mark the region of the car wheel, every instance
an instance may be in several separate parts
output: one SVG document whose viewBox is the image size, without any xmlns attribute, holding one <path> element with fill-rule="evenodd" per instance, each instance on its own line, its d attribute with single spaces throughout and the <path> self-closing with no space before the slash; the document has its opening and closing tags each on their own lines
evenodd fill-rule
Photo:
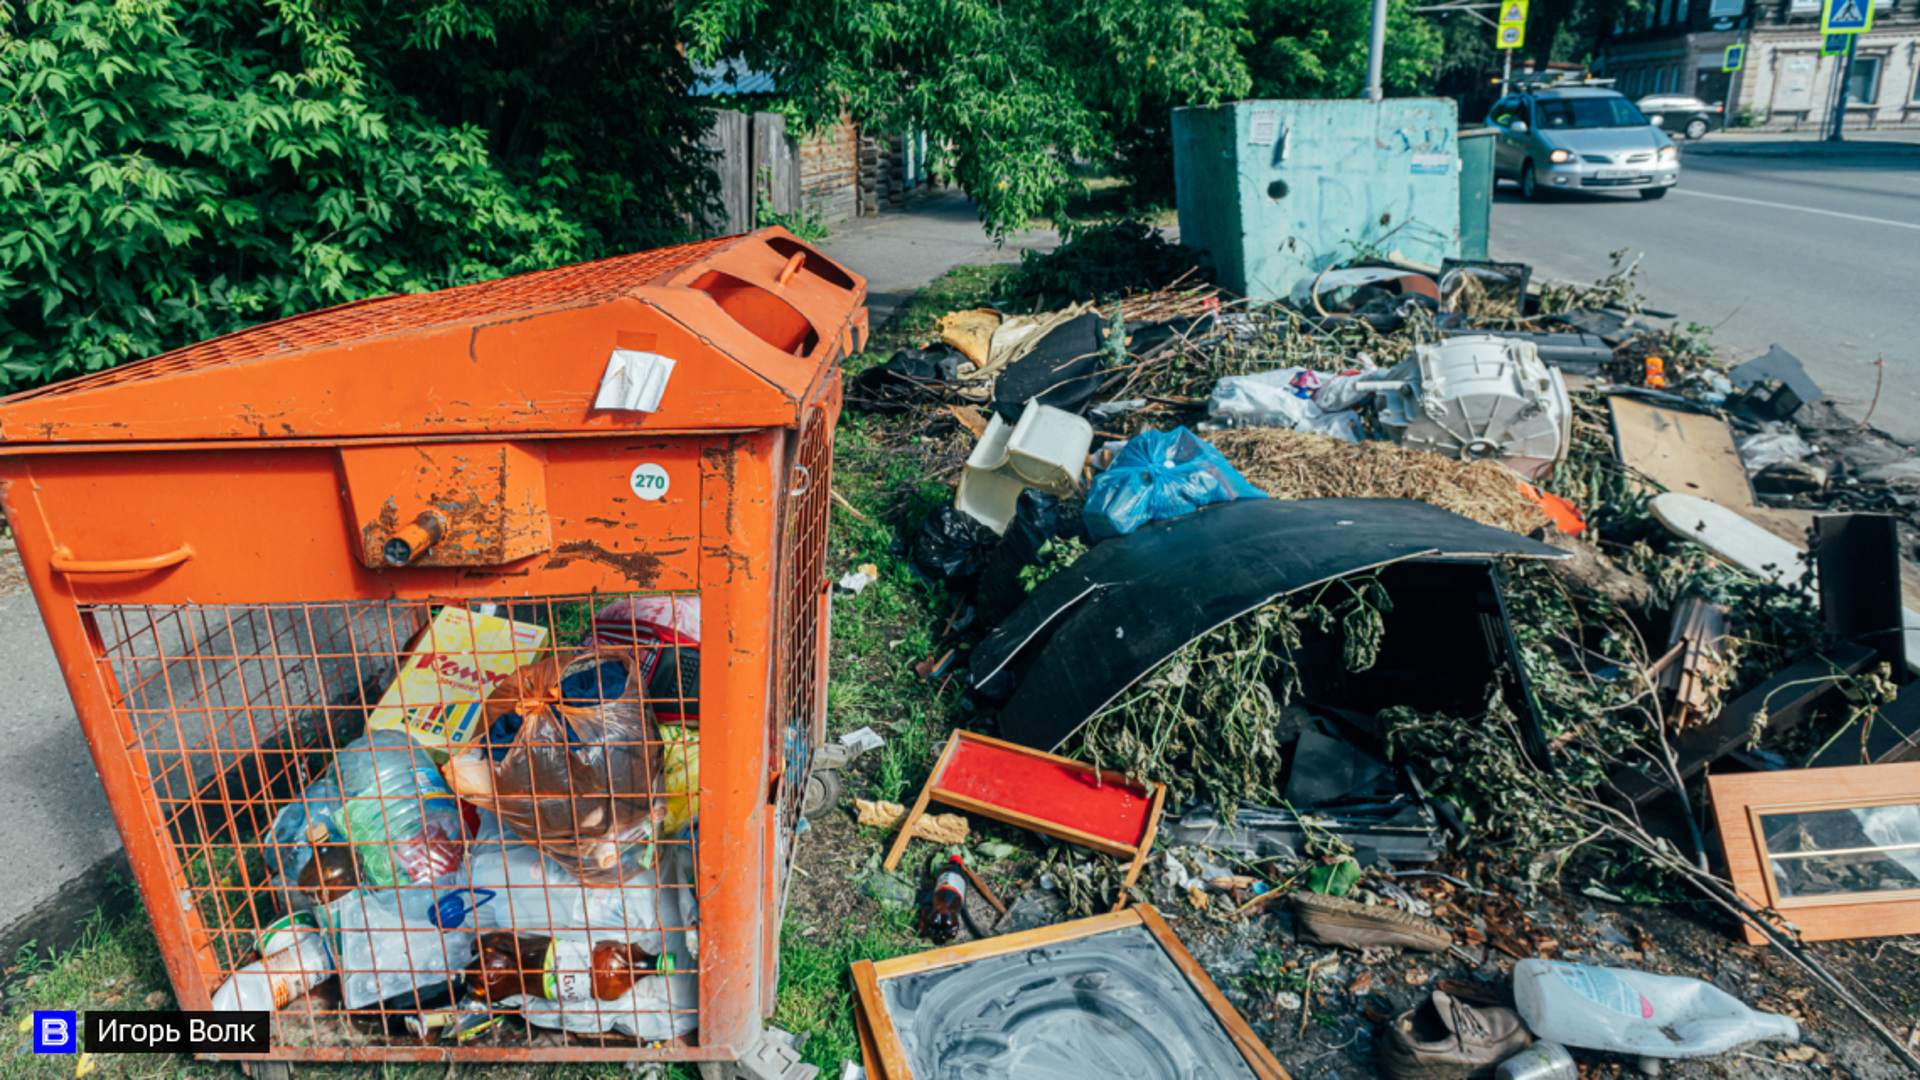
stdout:
<svg viewBox="0 0 1920 1080">
<path fill-rule="evenodd" d="M 1649 200 L 1657 200 L 1665 197 L 1669 189 L 1665 187 L 1641 188 L 1639 192 L 1641 198 Z"/>
<path fill-rule="evenodd" d="M 1523 164 L 1520 177 L 1520 188 L 1523 198 L 1532 201 L 1539 201 L 1545 194 L 1539 185 L 1534 164 L 1529 160 Z"/>
<path fill-rule="evenodd" d="M 1703 119 L 1697 118 L 1690 121 L 1685 128 L 1685 135 L 1689 140 L 1702 140 L 1709 130 L 1709 124 Z"/>
</svg>

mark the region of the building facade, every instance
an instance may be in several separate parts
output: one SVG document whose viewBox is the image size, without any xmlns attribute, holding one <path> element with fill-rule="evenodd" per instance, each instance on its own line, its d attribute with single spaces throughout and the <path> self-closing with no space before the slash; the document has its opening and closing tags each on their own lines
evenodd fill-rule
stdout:
<svg viewBox="0 0 1920 1080">
<path fill-rule="evenodd" d="M 1832 108 L 1845 57 L 1821 55 L 1821 0 L 1656 0 L 1638 25 L 1618 27 L 1604 40 L 1595 72 L 1615 79 L 1618 90 L 1635 99 L 1654 93 L 1689 93 L 1710 103 L 1725 103 L 1728 123 L 1778 130 L 1818 128 Z M 1874 0 L 1874 29 L 1858 39 L 1853 67 L 1846 81 L 1846 125 L 1851 128 L 1920 125 L 1920 0 Z M 1746 45 L 1744 67 L 1734 74 L 1721 71 L 1728 46 Z"/>
</svg>

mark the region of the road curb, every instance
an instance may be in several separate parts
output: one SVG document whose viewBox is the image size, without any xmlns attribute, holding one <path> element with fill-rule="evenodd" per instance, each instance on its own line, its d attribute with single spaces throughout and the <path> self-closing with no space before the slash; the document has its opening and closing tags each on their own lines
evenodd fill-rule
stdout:
<svg viewBox="0 0 1920 1080">
<path fill-rule="evenodd" d="M 1876 141 L 1834 143 L 1810 141 L 1772 141 L 1744 144 L 1725 142 L 1682 146 L 1682 156 L 1838 157 L 1845 156 L 1905 156 L 1920 155 L 1920 142 Z"/>
</svg>

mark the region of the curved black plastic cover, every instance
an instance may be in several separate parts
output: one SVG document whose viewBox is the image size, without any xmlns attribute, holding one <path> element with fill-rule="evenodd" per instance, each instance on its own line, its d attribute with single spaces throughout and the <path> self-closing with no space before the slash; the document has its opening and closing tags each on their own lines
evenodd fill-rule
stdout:
<svg viewBox="0 0 1920 1080">
<path fill-rule="evenodd" d="M 1408 558 L 1442 556 L 1564 558 L 1555 548 L 1417 501 L 1392 499 L 1264 500 L 1217 504 L 1177 519 L 1149 524 L 1130 535 L 1100 543 L 1070 567 L 1051 575 L 974 650 L 971 665 L 977 686 L 985 684 L 1052 628 L 1038 655 L 999 716 L 1003 738 L 1050 751 L 1186 643 L 1277 598 L 1319 583 Z"/>
</svg>

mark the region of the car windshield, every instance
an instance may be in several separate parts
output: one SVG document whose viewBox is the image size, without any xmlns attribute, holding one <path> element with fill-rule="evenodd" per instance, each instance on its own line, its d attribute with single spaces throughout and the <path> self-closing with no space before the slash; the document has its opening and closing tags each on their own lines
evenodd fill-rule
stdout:
<svg viewBox="0 0 1920 1080">
<path fill-rule="evenodd" d="M 1586 97 L 1541 99 L 1537 103 L 1541 126 L 1549 130 L 1593 128 L 1612 128 L 1646 126 L 1649 122 L 1644 115 L 1622 96 L 1594 96 Z"/>
</svg>

